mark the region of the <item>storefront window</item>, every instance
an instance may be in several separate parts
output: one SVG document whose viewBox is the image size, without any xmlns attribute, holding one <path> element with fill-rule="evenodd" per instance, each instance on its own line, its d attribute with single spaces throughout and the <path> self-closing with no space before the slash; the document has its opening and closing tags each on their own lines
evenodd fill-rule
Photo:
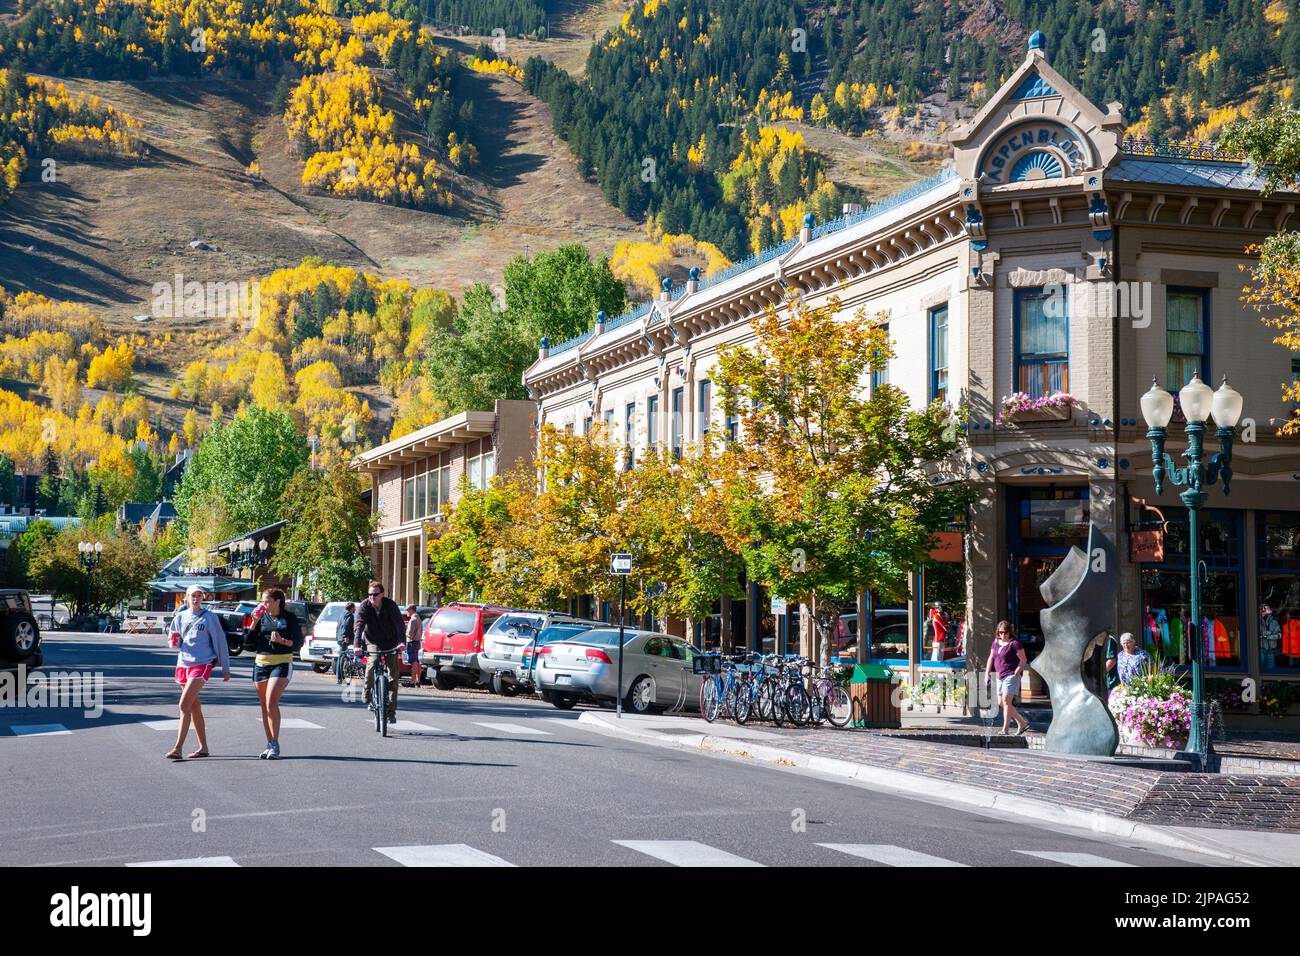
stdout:
<svg viewBox="0 0 1300 956">
<path fill-rule="evenodd" d="M 1300 671 L 1300 512 L 1259 512 L 1257 518 L 1259 643 L 1261 668 L 1266 671 Z"/>
<path fill-rule="evenodd" d="M 870 645 L 870 656 L 871 660 L 906 663 L 908 657 L 909 627 L 908 608 L 906 602 L 893 602 L 876 598 L 872 602 Z"/>
<path fill-rule="evenodd" d="M 1143 647 L 1153 656 L 1165 662 L 1187 663 L 1197 632 L 1191 620 L 1190 579 L 1188 572 L 1174 569 L 1146 568 L 1142 570 L 1143 611 L 1137 636 Z M 1200 633 L 1203 663 L 1208 667 L 1239 669 L 1243 667 L 1242 636 L 1238 574 L 1234 572 L 1211 572 L 1201 581 L 1200 592 L 1201 612 Z"/>
<path fill-rule="evenodd" d="M 1072 545 L 1085 546 L 1087 539 L 1089 524 L 1089 502 L 1087 489 L 1069 488 L 1025 489 L 1019 502 L 1019 535 L 1021 544 L 1028 546 L 1068 547 Z"/>
<path fill-rule="evenodd" d="M 1300 671 L 1300 575 L 1276 574 L 1260 574 L 1259 581 L 1260 646 L 1261 668 L 1265 670 L 1287 670 Z"/>
<path fill-rule="evenodd" d="M 1056 570 L 1064 558 L 1053 556 L 1021 556 L 1016 559 L 1017 580 L 1016 585 L 1016 615 L 1018 627 L 1017 633 L 1029 659 L 1033 660 L 1045 645 L 1039 614 L 1048 606 L 1039 588 Z"/>
<path fill-rule="evenodd" d="M 922 573 L 923 587 L 923 617 L 921 635 L 920 661 L 940 663 L 964 666 L 966 650 L 966 612 L 964 564 L 949 562 L 925 568 Z"/>
<path fill-rule="evenodd" d="M 1235 563 L 1240 547 L 1239 512 L 1220 509 L 1202 510 L 1198 519 L 1200 539 L 1200 560 L 1222 559 Z M 1188 521 L 1186 509 L 1177 506 L 1163 508 L 1167 520 L 1165 542 L 1166 555 L 1188 556 L 1190 539 Z"/>
</svg>

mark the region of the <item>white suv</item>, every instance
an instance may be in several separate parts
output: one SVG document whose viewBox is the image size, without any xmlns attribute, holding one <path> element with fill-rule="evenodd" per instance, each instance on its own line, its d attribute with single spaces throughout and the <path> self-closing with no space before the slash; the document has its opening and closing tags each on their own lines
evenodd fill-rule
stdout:
<svg viewBox="0 0 1300 956">
<path fill-rule="evenodd" d="M 359 607 L 359 602 L 329 602 L 321 611 L 300 650 L 300 660 L 311 663 L 317 671 L 324 672 L 332 667 L 337 651 L 337 632 L 345 612 L 346 603 L 352 603 Z"/>
<path fill-rule="evenodd" d="M 494 692 L 511 697 L 521 689 L 532 690 L 529 665 L 530 650 L 535 639 L 545 628 L 561 623 L 585 624 L 587 628 L 604 626 L 599 622 L 582 620 L 566 613 L 539 611 L 510 611 L 498 617 L 484 635 L 482 651 L 478 654 L 478 665 L 481 673 L 488 679 Z"/>
</svg>

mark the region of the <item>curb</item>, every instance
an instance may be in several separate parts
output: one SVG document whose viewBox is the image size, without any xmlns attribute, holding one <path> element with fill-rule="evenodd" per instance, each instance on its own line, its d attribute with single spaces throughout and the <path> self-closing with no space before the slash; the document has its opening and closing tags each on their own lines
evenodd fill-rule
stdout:
<svg viewBox="0 0 1300 956">
<path fill-rule="evenodd" d="M 1002 793 L 974 785 L 948 782 L 913 773 L 798 752 L 760 743 L 702 733 L 665 734 L 627 724 L 617 725 L 613 716 L 596 711 L 582 711 L 578 720 L 590 729 L 613 736 L 633 737 L 650 744 L 751 758 L 778 766 L 798 768 L 861 782 L 906 795 L 940 799 L 950 804 L 987 810 L 1006 811 L 1022 817 L 1201 854 L 1242 865 L 1265 866 L 1277 865 L 1252 857 L 1213 848 L 1171 832 L 1169 828 L 1136 822 L 1102 812 L 1078 809 L 1018 795 Z"/>
</svg>

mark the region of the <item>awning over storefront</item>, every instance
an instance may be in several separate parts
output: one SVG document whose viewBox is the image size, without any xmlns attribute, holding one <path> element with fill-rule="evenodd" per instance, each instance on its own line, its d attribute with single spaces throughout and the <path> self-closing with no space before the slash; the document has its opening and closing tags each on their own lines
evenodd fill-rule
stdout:
<svg viewBox="0 0 1300 956">
<path fill-rule="evenodd" d="M 162 594 L 184 593 L 190 587 L 196 585 L 202 587 L 208 594 L 225 593 L 235 593 L 255 589 L 255 582 L 221 575 L 194 575 L 163 578 L 149 581 L 148 586 L 152 591 Z"/>
</svg>

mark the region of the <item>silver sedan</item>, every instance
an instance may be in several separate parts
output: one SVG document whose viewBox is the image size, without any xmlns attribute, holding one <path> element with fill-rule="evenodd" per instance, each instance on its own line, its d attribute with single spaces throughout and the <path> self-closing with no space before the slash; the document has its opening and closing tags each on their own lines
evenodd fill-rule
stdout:
<svg viewBox="0 0 1300 956">
<path fill-rule="evenodd" d="M 692 658 L 702 652 L 681 638 L 652 631 L 626 630 L 624 637 L 623 681 L 621 689 L 616 691 L 618 667 L 618 628 L 595 628 L 569 639 L 548 644 L 538 651 L 536 677 L 542 697 L 561 709 L 570 709 L 580 700 L 610 703 L 622 696 L 626 710 L 643 714 L 654 708 L 673 710 L 698 707 L 701 676 L 693 673 Z"/>
</svg>

